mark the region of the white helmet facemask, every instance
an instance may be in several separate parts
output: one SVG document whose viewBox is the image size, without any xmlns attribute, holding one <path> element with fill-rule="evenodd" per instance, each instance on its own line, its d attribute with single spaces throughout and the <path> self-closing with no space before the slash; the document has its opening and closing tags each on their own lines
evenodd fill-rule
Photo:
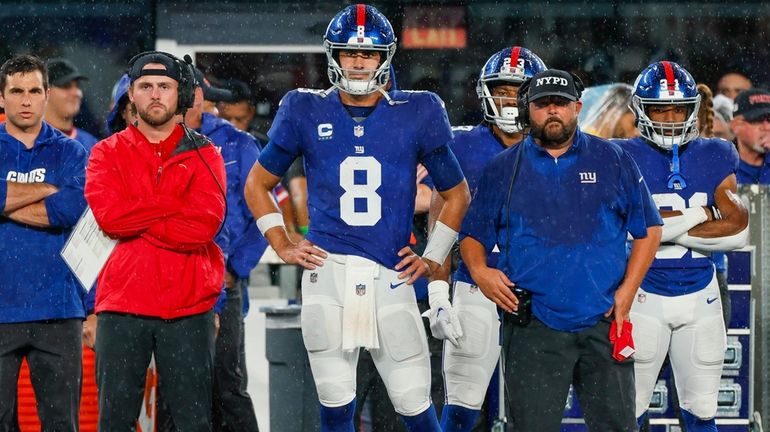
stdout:
<svg viewBox="0 0 770 432">
<path fill-rule="evenodd" d="M 699 133 L 697 126 L 697 117 L 700 104 L 700 94 L 696 97 L 673 101 L 669 100 L 648 99 L 633 95 L 632 100 L 632 109 L 636 115 L 640 134 L 649 141 L 668 151 L 672 150 L 674 144 L 681 147 L 698 137 Z M 682 122 L 663 122 L 653 121 L 647 114 L 647 108 L 654 105 L 688 105 L 688 117 Z"/>
<path fill-rule="evenodd" d="M 486 82 L 480 83 L 481 91 L 479 96 L 482 101 L 484 115 L 484 119 L 489 122 L 494 124 L 502 131 L 509 134 L 519 133 L 522 129 L 518 121 L 519 111 L 517 105 L 509 106 L 503 105 L 512 98 L 508 97 L 492 95 Z M 518 83 L 511 83 L 511 85 L 518 85 Z"/>
</svg>

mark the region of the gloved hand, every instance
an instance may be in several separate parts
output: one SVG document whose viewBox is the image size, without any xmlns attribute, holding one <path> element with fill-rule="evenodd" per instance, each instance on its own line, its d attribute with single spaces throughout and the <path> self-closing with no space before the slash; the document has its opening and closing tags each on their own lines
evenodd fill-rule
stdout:
<svg viewBox="0 0 770 432">
<path fill-rule="evenodd" d="M 445 340 L 449 340 L 455 347 L 459 347 L 459 340 L 463 335 L 458 315 L 449 300 L 449 286 L 447 282 L 438 280 L 430 282 L 428 286 L 430 310 L 425 313 L 428 315 L 432 336 L 438 339 Z"/>
</svg>

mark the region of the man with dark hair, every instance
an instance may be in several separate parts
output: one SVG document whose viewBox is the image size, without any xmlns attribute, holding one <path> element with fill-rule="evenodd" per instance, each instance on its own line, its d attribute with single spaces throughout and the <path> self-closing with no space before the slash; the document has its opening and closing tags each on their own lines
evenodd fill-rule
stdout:
<svg viewBox="0 0 770 432">
<path fill-rule="evenodd" d="M 43 431 L 78 431 L 82 359 L 81 322 L 85 315 L 82 298 L 86 292 L 69 271 L 59 252 L 86 206 L 83 194 L 86 152 L 82 145 L 67 137 L 42 120 L 49 94 L 45 64 L 35 56 L 19 55 L 5 62 L 0 69 L 0 104 L 5 110 L 7 121 L 0 126 L 0 202 L 2 209 L 0 220 L 0 240 L 4 245 L 0 250 L 0 430 L 18 430 L 14 410 L 20 366 L 23 359 L 27 358 L 37 401 L 38 413 Z"/>
<path fill-rule="evenodd" d="M 75 127 L 74 120 L 81 108 L 83 93 L 80 86 L 81 81 L 88 80 L 86 76 L 80 73 L 78 69 L 68 60 L 61 58 L 48 59 L 46 65 L 50 84 L 49 99 L 45 114 L 46 121 L 69 137 L 79 142 L 89 151 L 97 143 L 97 138 L 85 131 Z"/>
<path fill-rule="evenodd" d="M 129 64 L 130 85 L 128 94 L 138 113 L 138 122 L 98 143 L 93 149 L 87 171 L 86 198 L 101 229 L 118 242 L 99 276 L 95 310 L 99 319 L 95 347 L 97 358 L 97 382 L 99 389 L 99 429 L 107 431 L 134 431 L 142 402 L 146 369 L 151 357 L 155 358 L 161 391 L 178 429 L 186 431 L 211 431 L 212 381 L 214 350 L 214 319 L 212 309 L 220 293 L 224 277 L 224 258 L 214 240 L 225 215 L 225 168 L 220 154 L 206 138 L 176 122 L 174 117 L 192 107 L 195 78 L 189 65 L 168 53 L 148 52 L 136 56 Z"/>
<path fill-rule="evenodd" d="M 738 72 L 728 72 L 719 79 L 717 86 L 717 93 L 725 96 L 733 100 L 742 92 L 753 87 L 751 80 L 745 74 Z"/>
<path fill-rule="evenodd" d="M 231 122 L 237 128 L 243 131 L 250 132 L 250 124 L 256 115 L 256 108 L 254 104 L 252 91 L 246 83 L 239 80 L 232 79 L 228 81 L 227 86 L 230 90 L 231 94 L 230 100 L 222 101 L 218 104 L 221 117 Z"/>
</svg>

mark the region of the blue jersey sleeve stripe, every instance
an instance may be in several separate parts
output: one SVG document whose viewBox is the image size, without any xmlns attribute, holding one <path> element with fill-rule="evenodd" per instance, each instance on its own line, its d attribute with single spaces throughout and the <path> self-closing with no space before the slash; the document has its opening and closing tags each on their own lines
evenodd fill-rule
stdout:
<svg viewBox="0 0 770 432">
<path fill-rule="evenodd" d="M 448 145 L 444 145 L 427 154 L 422 161 L 427 169 L 435 186 L 438 191 L 445 191 L 454 187 L 464 180 L 464 176 L 457 159 L 451 150 Z"/>
<path fill-rule="evenodd" d="M 297 155 L 293 154 L 287 150 L 276 144 L 271 141 L 268 144 L 259 156 L 259 163 L 267 170 L 274 175 L 281 177 L 288 169 L 296 158 Z"/>
</svg>

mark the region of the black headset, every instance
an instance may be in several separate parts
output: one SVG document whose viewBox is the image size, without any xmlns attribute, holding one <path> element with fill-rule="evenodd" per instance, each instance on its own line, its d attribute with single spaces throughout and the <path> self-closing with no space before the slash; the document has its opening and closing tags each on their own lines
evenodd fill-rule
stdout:
<svg viewBox="0 0 770 432">
<path fill-rule="evenodd" d="M 188 55 L 184 55 L 184 61 L 171 54 L 160 51 L 147 51 L 136 55 L 129 60 L 128 67 L 128 73 L 132 83 L 141 76 L 146 75 L 160 75 L 167 76 L 178 81 L 179 84 L 178 91 L 177 112 L 183 114 L 193 106 L 197 82 L 192 67 L 192 58 Z M 143 70 L 144 66 L 149 63 L 157 63 L 162 64 L 166 67 L 165 71 L 159 73 L 155 72 L 149 72 L 154 70 Z"/>
<path fill-rule="evenodd" d="M 531 84 L 532 78 L 526 78 L 519 87 L 517 95 L 517 101 L 518 115 L 517 122 L 522 129 L 526 128 L 530 126 L 529 109 L 529 99 L 528 95 Z M 580 77 L 575 74 L 570 72 L 574 85 L 578 100 L 579 100 L 585 87 Z"/>
<path fill-rule="evenodd" d="M 530 126 L 529 113 L 529 107 L 528 109 L 529 101 L 528 94 L 532 78 L 528 77 L 523 81 L 519 87 L 517 95 L 517 105 L 518 111 L 517 122 L 522 130 Z"/>
</svg>

